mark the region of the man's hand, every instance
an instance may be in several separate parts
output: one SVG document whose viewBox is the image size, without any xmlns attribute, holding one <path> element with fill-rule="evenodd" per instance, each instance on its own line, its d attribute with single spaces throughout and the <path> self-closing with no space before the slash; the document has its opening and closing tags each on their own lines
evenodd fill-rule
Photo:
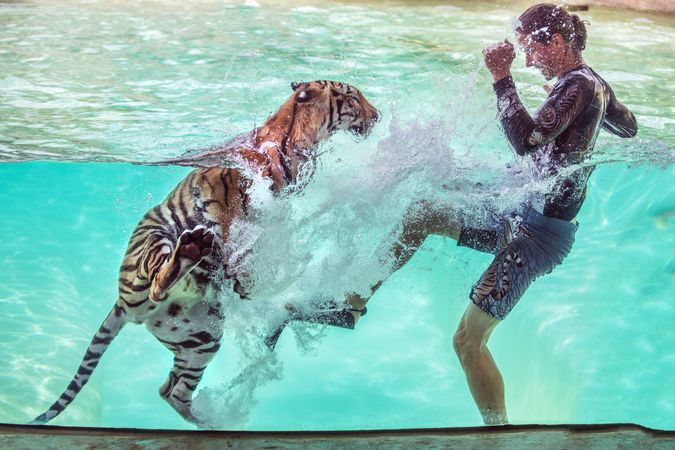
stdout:
<svg viewBox="0 0 675 450">
<path fill-rule="evenodd" d="M 511 64 L 515 58 L 515 51 L 513 46 L 506 38 L 504 41 L 491 45 L 483 50 L 483 54 L 486 66 L 493 76 L 494 81 L 497 81 L 510 75 Z"/>
</svg>

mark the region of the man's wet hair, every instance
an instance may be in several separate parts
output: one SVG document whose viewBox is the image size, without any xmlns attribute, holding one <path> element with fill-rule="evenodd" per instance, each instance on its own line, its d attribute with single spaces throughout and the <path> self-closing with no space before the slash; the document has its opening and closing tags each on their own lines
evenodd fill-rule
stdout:
<svg viewBox="0 0 675 450">
<path fill-rule="evenodd" d="M 541 3 L 532 6 L 521 14 L 516 24 L 515 30 L 528 36 L 533 40 L 545 44 L 549 44 L 553 35 L 557 33 L 570 45 L 573 50 L 580 52 L 585 49 L 587 33 L 585 23 L 580 17 L 575 14 L 571 14 L 563 8 L 553 4 Z"/>
</svg>

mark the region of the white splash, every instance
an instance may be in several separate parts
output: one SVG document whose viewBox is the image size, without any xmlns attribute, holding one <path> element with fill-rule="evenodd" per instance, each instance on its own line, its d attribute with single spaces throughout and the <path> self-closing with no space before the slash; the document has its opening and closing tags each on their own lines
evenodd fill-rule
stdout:
<svg viewBox="0 0 675 450">
<path fill-rule="evenodd" d="M 262 181 L 254 191 L 250 207 L 253 211 L 248 220 L 233 225 L 230 263 L 234 272 L 247 274 L 241 280 L 252 299 L 244 302 L 235 295 L 227 294 L 223 301 L 226 319 L 226 339 L 234 339 L 243 352 L 240 374 L 232 380 L 201 390 L 195 401 L 195 408 L 207 427 L 243 428 L 255 402 L 255 392 L 261 386 L 281 376 L 281 366 L 263 345 L 263 339 L 285 316 L 287 303 L 303 309 L 322 299 L 342 299 L 350 292 L 368 295 L 373 284 L 387 277 L 393 265 L 388 250 L 400 230 L 402 220 L 411 206 L 424 199 L 447 206 L 449 213 L 479 223 L 489 221 L 494 212 L 516 208 L 532 191 L 545 189 L 548 184 L 536 180 L 528 163 L 512 161 L 508 168 L 503 157 L 492 157 L 493 141 L 503 142 L 497 128 L 488 129 L 487 124 L 495 118 L 480 111 L 469 112 L 461 103 L 448 105 L 448 114 L 412 111 L 394 106 L 370 138 L 356 142 L 351 135 L 338 135 L 318 150 L 321 154 L 313 177 L 301 192 L 272 197 Z M 292 325 L 298 347 L 308 351 L 320 338 L 316 326 Z M 479 115 L 474 125 L 460 125 L 467 114 Z"/>
</svg>

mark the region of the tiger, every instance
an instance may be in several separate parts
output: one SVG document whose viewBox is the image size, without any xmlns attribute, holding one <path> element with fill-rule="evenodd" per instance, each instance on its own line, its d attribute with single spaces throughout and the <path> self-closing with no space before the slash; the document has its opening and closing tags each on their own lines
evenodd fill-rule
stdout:
<svg viewBox="0 0 675 450">
<path fill-rule="evenodd" d="M 249 215 L 250 191 L 255 174 L 268 182 L 274 196 L 295 186 L 303 166 L 316 158 L 316 145 L 341 129 L 362 136 L 367 135 L 379 117 L 379 113 L 356 87 L 340 82 L 319 80 L 311 82 L 292 83 L 293 94 L 261 126 L 236 137 L 229 143 L 194 156 L 170 159 L 164 162 L 195 167 L 163 201 L 145 214 L 131 235 L 120 269 L 118 299 L 92 339 L 77 371 L 64 391 L 49 409 L 33 420 L 33 424 L 47 423 L 62 412 L 84 387 L 109 345 L 127 323 L 144 324 L 150 333 L 174 354 L 173 365 L 166 380 L 159 389 L 160 396 L 184 419 L 199 426 L 202 422 L 192 411 L 192 397 L 206 368 L 219 349 L 223 330 L 223 311 L 217 295 L 226 286 L 232 286 L 242 299 L 248 298 L 237 273 L 229 267 L 226 255 L 230 229 L 234 221 L 244 219 Z M 238 166 L 232 166 L 231 161 L 238 161 Z"/>
</svg>

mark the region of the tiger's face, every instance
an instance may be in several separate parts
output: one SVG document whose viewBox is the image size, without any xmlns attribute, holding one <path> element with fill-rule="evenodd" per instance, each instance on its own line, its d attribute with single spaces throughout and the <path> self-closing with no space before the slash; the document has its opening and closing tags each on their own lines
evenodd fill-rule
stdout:
<svg viewBox="0 0 675 450">
<path fill-rule="evenodd" d="M 378 110 L 372 106 L 358 89 L 345 83 L 325 80 L 319 80 L 314 82 L 292 83 L 296 104 L 299 108 L 298 114 L 320 122 L 319 139 L 324 138 L 336 131 L 341 130 L 348 131 L 361 136 L 366 136 L 380 117 Z"/>
</svg>

